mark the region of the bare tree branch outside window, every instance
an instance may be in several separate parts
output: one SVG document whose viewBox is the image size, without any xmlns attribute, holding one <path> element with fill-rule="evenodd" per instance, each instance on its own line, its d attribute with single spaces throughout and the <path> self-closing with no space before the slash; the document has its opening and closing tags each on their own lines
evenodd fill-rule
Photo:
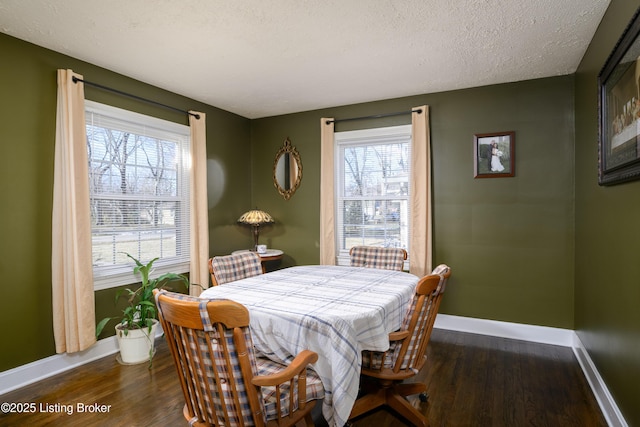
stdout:
<svg viewBox="0 0 640 427">
<path fill-rule="evenodd" d="M 175 240 L 176 231 L 177 161 L 178 150 L 175 142 L 168 141 L 97 126 L 87 125 L 87 136 L 89 159 L 91 206 L 94 242 L 94 264 L 126 262 L 123 252 L 127 252 L 144 259 L 145 251 L 155 252 L 154 256 L 176 255 Z"/>
<path fill-rule="evenodd" d="M 403 143 L 361 145 L 344 147 L 343 156 L 344 163 L 342 217 L 345 240 L 345 248 L 357 244 L 367 244 L 403 247 L 407 247 L 406 229 L 408 220 L 409 166 L 409 142 Z"/>
</svg>

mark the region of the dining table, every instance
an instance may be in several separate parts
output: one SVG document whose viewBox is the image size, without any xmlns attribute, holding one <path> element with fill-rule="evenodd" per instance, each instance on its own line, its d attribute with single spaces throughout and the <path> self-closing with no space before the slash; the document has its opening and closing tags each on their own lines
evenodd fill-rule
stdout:
<svg viewBox="0 0 640 427">
<path fill-rule="evenodd" d="M 363 350 L 386 351 L 389 347 L 389 333 L 399 329 L 420 278 L 407 272 L 369 268 L 326 265 L 307 265 L 290 267 L 212 287 L 202 292 L 200 298 L 233 300 L 245 306 L 250 314 L 250 328 L 255 350 L 260 354 L 281 363 L 288 363 L 300 352 L 306 349 L 316 352 L 319 360 L 311 366 L 321 378 L 325 391 L 322 412 L 329 426 L 342 427 L 346 423 L 358 393 Z"/>
</svg>

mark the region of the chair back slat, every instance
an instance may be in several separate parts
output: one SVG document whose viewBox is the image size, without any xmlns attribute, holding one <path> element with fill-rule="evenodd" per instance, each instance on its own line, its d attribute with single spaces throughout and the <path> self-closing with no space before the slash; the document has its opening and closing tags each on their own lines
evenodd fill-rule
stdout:
<svg viewBox="0 0 640 427">
<path fill-rule="evenodd" d="M 247 348 L 247 337 L 244 336 L 244 331 L 239 328 L 235 328 L 234 333 L 234 340 L 238 353 L 238 358 L 242 376 L 245 378 L 251 378 L 255 369 L 255 365 L 251 363 L 251 356 L 250 349 Z M 265 409 L 263 404 L 261 404 L 257 393 L 246 393 L 249 401 L 249 405 L 254 411 L 258 411 L 253 414 L 255 418 L 263 418 Z"/>
<path fill-rule="evenodd" d="M 404 262 L 407 258 L 407 254 L 405 250 L 401 248 L 390 248 L 370 246 L 355 246 L 350 249 L 350 265 L 353 267 L 363 267 L 402 271 L 404 267 Z"/>
<path fill-rule="evenodd" d="M 379 371 L 380 375 L 391 376 L 401 373 L 408 377 L 420 370 L 425 361 L 425 354 L 439 308 L 442 296 L 451 273 L 450 268 L 443 264 L 435 268 L 432 273 L 420 279 L 401 325 L 400 331 L 406 334 L 406 338 L 391 342 L 389 350 L 385 352 L 363 351 L 363 369 L 370 371 Z"/>
<path fill-rule="evenodd" d="M 199 410 L 199 405 L 193 403 L 198 401 L 191 399 L 197 392 L 192 381 L 186 381 L 189 376 L 188 372 L 194 370 L 193 366 L 189 366 L 190 363 L 186 364 L 176 362 L 179 360 L 190 360 L 187 356 L 187 351 L 185 347 L 179 339 L 185 332 L 181 331 L 179 326 L 168 324 L 166 326 L 163 324 L 164 333 L 170 349 L 174 363 L 179 372 L 179 378 L 183 393 L 186 398 L 186 411 L 191 414 L 195 414 L 199 419 L 203 419 L 203 415 Z"/>
<path fill-rule="evenodd" d="M 404 319 L 401 329 L 409 331 L 409 338 L 404 340 L 401 345 L 397 346 L 392 357 L 393 369 L 396 373 L 402 370 L 412 370 L 416 372 L 421 369 L 425 361 L 426 350 L 439 308 L 442 296 L 448 279 L 450 275 L 450 268 L 444 265 L 440 265 L 430 274 L 424 277 L 418 282 L 414 296 Z"/>
<path fill-rule="evenodd" d="M 214 286 L 258 275 L 264 272 L 260 256 L 253 252 L 247 251 L 230 255 L 213 257 L 209 261 L 209 267 L 212 283 Z"/>
<path fill-rule="evenodd" d="M 365 392 L 356 400 L 348 419 L 354 419 L 369 411 L 384 405 L 390 406 L 412 425 L 419 426 L 428 426 L 428 421 L 423 412 L 405 400 L 408 395 L 420 394 L 420 400 L 425 402 L 428 397 L 426 384 L 422 382 L 405 382 L 420 372 L 426 361 L 426 351 L 447 281 L 451 274 L 451 269 L 443 264 L 437 267 L 428 275 L 419 280 L 400 329 L 389 334 L 390 348 L 385 352 L 362 351 L 362 381 L 367 383 L 367 387 L 361 387 Z M 378 388 L 369 382 L 376 379 Z"/>
<path fill-rule="evenodd" d="M 251 379 L 258 373 L 249 328 L 249 317 L 246 308 L 232 301 L 205 301 L 187 296 L 175 296 L 180 294 L 170 294 L 178 301 L 165 302 L 166 292 L 157 293 L 157 301 L 161 320 L 178 373 L 185 397 L 187 414 L 196 424 L 201 423 L 216 426 L 263 426 L 265 421 L 264 414 L 264 402 L 258 398 L 257 388 L 251 384 Z M 195 327 L 196 318 L 200 318 L 199 326 Z M 202 320 L 203 312 L 208 318 Z"/>
<path fill-rule="evenodd" d="M 308 427 L 313 425 L 311 412 L 316 400 L 325 397 L 321 379 L 312 371 L 307 372 L 308 365 L 319 360 L 316 353 L 306 350 L 297 355 L 288 366 L 263 358 L 257 359 L 254 354 L 249 325 L 249 312 L 241 304 L 227 300 L 204 300 L 191 296 L 154 290 L 159 315 L 178 375 L 185 399 L 184 415 L 190 425 L 197 426 L 237 427 L 252 426 L 264 427 L 267 422 L 281 427 L 292 427 L 304 418 Z"/>
</svg>

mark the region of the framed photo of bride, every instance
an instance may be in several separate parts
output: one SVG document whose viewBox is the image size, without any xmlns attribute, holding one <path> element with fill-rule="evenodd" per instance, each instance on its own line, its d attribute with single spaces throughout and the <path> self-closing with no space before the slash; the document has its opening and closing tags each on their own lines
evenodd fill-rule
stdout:
<svg viewBox="0 0 640 427">
<path fill-rule="evenodd" d="M 498 132 L 479 134 L 474 134 L 474 178 L 484 178 L 515 177 L 515 131 L 508 131 L 506 132 Z"/>
</svg>

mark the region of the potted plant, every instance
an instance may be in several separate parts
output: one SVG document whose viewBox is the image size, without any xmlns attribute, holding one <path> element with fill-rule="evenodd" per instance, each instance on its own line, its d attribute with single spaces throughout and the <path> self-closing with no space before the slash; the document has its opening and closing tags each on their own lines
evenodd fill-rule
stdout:
<svg viewBox="0 0 640 427">
<path fill-rule="evenodd" d="M 153 263 L 159 258 L 155 258 L 144 264 L 129 254 L 124 253 L 135 262 L 134 274 L 141 274 L 141 286 L 134 290 L 127 288 L 119 291 L 116 295 L 116 303 L 124 292 L 128 296 L 127 305 L 123 310 L 119 322 L 115 328 L 120 350 L 120 359 L 122 363 L 129 364 L 143 363 L 146 359 L 151 363 L 154 352 L 154 343 L 155 333 L 158 323 L 156 316 L 156 308 L 153 290 L 165 288 L 170 282 L 179 281 L 188 289 L 189 282 L 186 276 L 173 273 L 167 273 L 153 279 L 149 277 L 152 271 Z M 108 317 L 101 320 L 96 327 L 96 336 L 100 335 L 105 326 L 113 317 Z"/>
</svg>

